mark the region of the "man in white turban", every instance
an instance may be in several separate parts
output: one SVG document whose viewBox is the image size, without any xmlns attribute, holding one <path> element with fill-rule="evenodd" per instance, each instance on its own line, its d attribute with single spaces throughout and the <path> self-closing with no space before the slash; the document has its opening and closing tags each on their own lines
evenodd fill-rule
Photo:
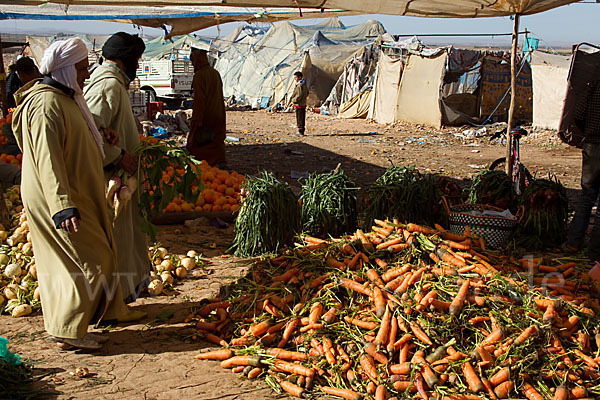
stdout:
<svg viewBox="0 0 600 400">
<path fill-rule="evenodd" d="M 143 317 L 143 313 L 129 311 L 123 300 L 118 281 L 115 247 L 111 224 L 105 204 L 103 171 L 102 167 L 103 141 L 82 95 L 84 80 L 89 77 L 87 48 L 79 38 L 51 43 L 45 53 L 39 69 L 45 78 L 28 83 L 15 94 L 17 108 L 13 115 L 13 131 L 23 153 L 21 186 L 24 208 L 29 224 L 37 267 L 41 301 L 46 330 L 62 348 L 99 349 L 106 338 L 87 333 L 90 324 L 104 319 L 131 320 Z"/>
</svg>

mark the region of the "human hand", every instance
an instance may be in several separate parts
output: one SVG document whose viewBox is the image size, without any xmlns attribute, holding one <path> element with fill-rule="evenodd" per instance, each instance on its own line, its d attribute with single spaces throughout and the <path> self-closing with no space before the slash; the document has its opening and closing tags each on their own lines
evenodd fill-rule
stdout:
<svg viewBox="0 0 600 400">
<path fill-rule="evenodd" d="M 64 230 L 68 233 L 71 233 L 78 232 L 80 225 L 80 218 L 74 216 L 69 218 L 68 218 L 63 221 L 60 223 L 59 227 Z"/>
<path fill-rule="evenodd" d="M 137 170 L 138 165 L 138 161 L 137 157 L 133 156 L 131 153 L 125 152 L 122 157 L 118 164 L 118 167 L 124 170 L 128 173 L 126 174 L 133 175 Z"/>
<path fill-rule="evenodd" d="M 114 146 L 114 145 L 118 144 L 119 140 L 119 137 L 116 131 L 110 128 L 102 128 L 104 134 L 105 140 L 106 138 L 107 143 Z"/>
</svg>

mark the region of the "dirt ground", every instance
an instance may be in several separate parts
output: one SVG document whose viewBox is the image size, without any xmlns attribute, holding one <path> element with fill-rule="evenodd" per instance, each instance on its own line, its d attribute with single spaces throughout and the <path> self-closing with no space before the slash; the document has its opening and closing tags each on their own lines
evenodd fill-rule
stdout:
<svg viewBox="0 0 600 400">
<path fill-rule="evenodd" d="M 11 349 L 34 364 L 36 376 L 42 376 L 35 387 L 48 393 L 37 398 L 76 399 L 235 399 L 244 400 L 273 398 L 273 392 L 262 382 L 250 382 L 220 368 L 216 362 L 194 360 L 194 356 L 200 349 L 213 346 L 193 339 L 194 330 L 183 320 L 201 301 L 218 293 L 220 287 L 244 274 L 252 260 L 243 260 L 225 254 L 233 236 L 233 228 L 218 229 L 203 220 L 194 230 L 182 225 L 160 227 L 159 241 L 173 253 L 180 254 L 192 249 L 203 253 L 208 264 L 194 270 L 167 295 L 139 299 L 132 308 L 147 312 L 149 317 L 139 324 L 113 326 L 103 331 L 110 339 L 103 349 L 93 354 L 61 351 L 46 338 L 41 313 L 19 319 L 0 316 L 0 335 L 9 338 Z M 364 120 L 341 120 L 317 114 L 309 114 L 307 122 L 308 129 L 305 137 L 295 138 L 294 115 L 247 111 L 228 113 L 228 135 L 239 140 L 228 144 L 229 167 L 241 173 L 252 174 L 264 169 L 275 172 L 279 178 L 285 179 L 297 193 L 301 185 L 292 176 L 333 169 L 338 163 L 363 188 L 378 177 L 390 164 L 415 165 L 423 170 L 467 179 L 493 160 L 504 155 L 504 146 L 491 143 L 485 137 L 477 140 L 457 138 L 469 127 L 438 130 L 420 126 L 401 124 L 386 126 L 370 123 Z M 581 163 L 579 151 L 560 144 L 549 132 L 531 134 L 530 143 L 522 143 L 522 161 L 540 177 L 550 172 L 557 175 L 567 187 L 577 189 Z M 90 376 L 81 379 L 72 374 L 79 367 L 89 368 Z"/>
</svg>

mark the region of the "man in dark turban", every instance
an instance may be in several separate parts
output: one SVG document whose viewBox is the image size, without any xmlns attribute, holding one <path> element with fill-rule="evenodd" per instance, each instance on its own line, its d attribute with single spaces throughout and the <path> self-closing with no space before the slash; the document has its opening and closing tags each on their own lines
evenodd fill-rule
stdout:
<svg viewBox="0 0 600 400">
<path fill-rule="evenodd" d="M 137 36 L 121 32 L 109 37 L 102 49 L 102 55 L 106 60 L 92 72 L 89 83 L 86 87 L 84 95 L 98 128 L 103 130 L 116 132 L 118 143 L 104 141 L 105 156 L 103 161 L 106 181 L 122 170 L 129 176 L 137 176 L 138 158 L 131 154 L 140 142 L 137 128 L 127 88 L 131 80 L 135 78 L 138 62 L 145 49 L 144 41 Z M 113 228 L 117 250 L 118 268 L 122 290 L 126 300 L 133 301 L 147 285 L 149 279 L 150 265 L 147 253 L 148 245 L 146 236 L 142 230 L 143 220 L 137 201 L 130 201 L 125 209 L 114 219 Z"/>
</svg>

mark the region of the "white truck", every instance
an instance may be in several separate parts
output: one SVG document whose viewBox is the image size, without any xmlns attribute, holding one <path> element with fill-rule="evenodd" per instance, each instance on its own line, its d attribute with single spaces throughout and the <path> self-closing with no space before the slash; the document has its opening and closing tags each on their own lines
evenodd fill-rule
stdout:
<svg viewBox="0 0 600 400">
<path fill-rule="evenodd" d="M 179 108 L 184 100 L 192 95 L 192 86 L 194 70 L 191 62 L 187 60 L 166 60 L 154 60 L 140 61 L 137 73 L 140 83 L 140 90 L 145 94 L 147 101 L 163 101 L 168 108 Z"/>
</svg>

